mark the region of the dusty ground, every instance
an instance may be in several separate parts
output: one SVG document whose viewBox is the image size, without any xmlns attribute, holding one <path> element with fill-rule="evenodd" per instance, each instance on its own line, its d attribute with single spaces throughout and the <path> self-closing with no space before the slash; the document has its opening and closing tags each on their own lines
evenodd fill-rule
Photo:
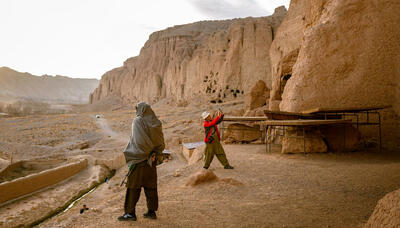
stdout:
<svg viewBox="0 0 400 228">
<path fill-rule="evenodd" d="M 104 180 L 106 175 L 109 175 L 111 170 L 106 166 L 96 165 L 99 159 L 111 160 L 117 156 L 126 142 L 121 141 L 115 132 L 106 132 L 108 126 L 97 119 L 93 113 L 88 113 L 81 115 L 76 114 L 33 116 L 0 119 L 0 132 L 1 136 L 0 149 L 5 159 L 12 153 L 14 162 L 21 160 L 25 161 L 22 167 L 11 171 L 8 176 L 1 178 L 1 182 L 35 173 L 67 163 L 80 158 L 88 159 L 90 165 L 84 171 L 62 182 L 10 203 L 0 206 L 0 227 L 12 227 L 31 224 L 57 211 L 70 201 Z M 56 143 L 46 143 L 42 142 L 58 142 Z"/>
<path fill-rule="evenodd" d="M 400 188 L 400 156 L 362 152 L 351 154 L 301 155 L 285 156 L 277 154 L 266 154 L 262 145 L 225 145 L 230 163 L 235 166 L 235 170 L 224 170 L 216 160 L 211 167 L 219 178 L 225 178 L 229 181 L 218 181 L 191 187 L 184 186 L 191 175 L 201 169 L 200 164 L 181 169 L 181 176 L 175 178 L 172 171 L 167 171 L 167 166 L 182 167 L 179 162 L 164 164 L 159 169 L 159 193 L 160 199 L 159 220 L 151 221 L 142 218 L 141 214 L 146 211 L 143 192 L 137 210 L 139 217 L 138 222 L 119 222 L 115 219 L 123 213 L 123 205 L 125 189 L 118 185 L 126 170 L 121 169 L 109 184 L 103 184 L 100 188 L 78 203 L 76 207 L 65 213 L 50 220 L 41 226 L 46 227 L 116 227 L 128 227 L 133 225 L 155 227 L 198 227 L 202 226 L 221 227 L 359 227 L 367 221 L 378 200 L 387 193 Z M 84 203 L 93 209 L 81 216 L 78 211 Z"/>
<path fill-rule="evenodd" d="M 20 168 L 13 170 L 0 181 L 6 181 L 42 171 L 48 168 L 52 168 L 70 161 L 83 158 L 89 160 L 89 166 L 87 170 L 63 182 L 34 194 L 4 205 L 0 205 L 0 227 L 12 227 L 24 224 L 30 224 L 50 215 L 61 208 L 73 199 L 89 189 L 100 181 L 104 181 L 105 175 L 109 175 L 114 167 L 120 167 L 121 153 L 126 145 L 130 134 L 131 123 L 135 113 L 129 109 L 125 110 L 101 112 L 83 112 L 54 115 L 37 115 L 17 117 L 0 118 L 0 157 L 2 164 L 7 165 L 12 155 L 13 163 L 24 160 L 24 165 Z M 167 104 L 160 104 L 158 109 L 155 104 L 156 112 L 163 121 L 168 148 L 176 152 L 180 141 L 195 137 L 202 139 L 200 123 L 200 118 L 192 122 L 193 116 L 199 117 L 202 109 L 197 107 L 194 115 L 193 107 L 182 107 L 171 109 L 164 108 Z M 234 108 L 242 103 L 226 104 L 227 110 Z M 177 120 L 176 112 L 180 115 Z M 95 118 L 99 114 L 102 118 Z M 0 170 L 6 166 L 1 165 Z M 171 171 L 176 167 L 170 167 Z"/>
<path fill-rule="evenodd" d="M 0 151 L 9 155 L 13 154 L 13 161 L 23 160 L 27 160 L 35 158 L 53 156 L 67 156 L 73 151 L 74 146 L 82 142 L 88 142 L 90 146 L 95 144 L 101 139 L 102 135 L 101 129 L 96 126 L 94 115 L 90 114 L 72 114 L 50 115 L 41 115 L 21 117 L 5 118 L 0 118 Z"/>
<path fill-rule="evenodd" d="M 192 187 L 184 186 L 190 176 L 202 169 L 200 163 L 188 167 L 181 156 L 179 143 L 202 139 L 200 114 L 204 108 L 218 108 L 217 104 L 211 107 L 203 106 L 173 107 L 167 101 L 154 106 L 156 112 L 162 121 L 168 149 L 172 150 L 174 159 L 158 167 L 160 204 L 158 215 L 159 219 L 155 221 L 144 220 L 140 215 L 146 211 L 143 192 L 137 210 L 138 222 L 119 222 L 115 219 L 123 213 L 123 205 L 125 189 L 119 185 L 126 171 L 125 167 L 119 170 L 108 184 L 103 184 L 80 201 L 68 211 L 48 220 L 39 226 L 48 227 L 127 227 L 132 225 L 154 227 L 197 227 L 201 226 L 226 227 L 360 227 L 367 221 L 378 200 L 387 193 L 400 188 L 400 156 L 390 153 L 362 152 L 343 154 L 303 155 L 282 155 L 278 153 L 266 154 L 264 145 L 225 145 L 226 153 L 235 170 L 224 170 L 215 158 L 211 168 L 221 180 Z M 59 159 L 81 157 L 111 160 L 120 154 L 126 144 L 130 133 L 133 113 L 130 109 L 105 112 L 21 117 L 17 118 L 0 118 L 0 150 L 6 155 L 13 149 L 15 158 L 26 160 L 41 157 L 45 159 L 50 157 Z M 82 189 L 88 188 L 88 181 L 101 172 L 95 168 L 89 168 L 84 172 L 60 184 L 36 194 L 0 208 L 1 219 L 0 226 L 11 227 L 17 224 L 28 224 L 44 214 L 37 208 L 45 208 L 47 212 L 63 205 Z M 233 114 L 241 104 L 230 103 L 222 107 Z M 87 213 L 80 215 L 78 210 L 85 204 L 91 208 Z M 175 170 L 179 170 L 180 176 L 174 177 Z M 83 143 L 87 143 L 89 147 L 80 148 Z M 95 118 L 95 114 L 101 114 L 100 120 Z"/>
</svg>

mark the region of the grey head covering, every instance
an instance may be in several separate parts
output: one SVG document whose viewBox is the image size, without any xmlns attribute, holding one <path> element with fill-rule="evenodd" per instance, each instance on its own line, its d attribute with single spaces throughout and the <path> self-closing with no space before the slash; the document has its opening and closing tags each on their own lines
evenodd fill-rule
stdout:
<svg viewBox="0 0 400 228">
<path fill-rule="evenodd" d="M 144 102 L 139 102 L 136 106 L 137 111 L 136 116 L 133 121 L 132 128 L 132 133 L 128 144 L 124 152 L 125 159 L 129 166 L 131 164 L 136 164 L 149 159 L 151 154 L 154 153 L 161 154 L 165 147 L 161 121 L 157 117 L 154 112 L 151 108 L 150 105 Z"/>
<path fill-rule="evenodd" d="M 156 128 L 161 126 L 162 124 L 160 120 L 157 117 L 151 107 L 147 103 L 143 102 L 139 102 L 136 106 L 136 115 L 141 117 L 148 127 Z"/>
</svg>

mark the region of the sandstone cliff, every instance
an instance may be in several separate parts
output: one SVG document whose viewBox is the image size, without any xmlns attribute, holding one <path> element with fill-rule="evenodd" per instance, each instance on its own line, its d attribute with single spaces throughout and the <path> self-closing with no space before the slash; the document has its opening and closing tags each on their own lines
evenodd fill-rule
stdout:
<svg viewBox="0 0 400 228">
<path fill-rule="evenodd" d="M 166 97 L 171 97 L 178 101 L 189 100 L 195 98 L 202 98 L 209 102 L 216 103 L 243 97 L 257 81 L 262 80 L 266 83 L 267 87 L 271 88 L 271 71 L 269 57 L 269 50 L 276 31 L 287 11 L 284 7 L 276 8 L 274 15 L 267 17 L 238 19 L 219 21 L 206 21 L 172 27 L 165 30 L 153 33 L 142 49 L 139 56 L 126 60 L 123 66 L 112 70 L 104 74 L 99 86 L 90 96 L 90 102 L 94 103 L 110 97 L 120 97 L 124 102 L 131 103 L 141 100 L 153 102 Z"/>
<path fill-rule="evenodd" d="M 35 101 L 46 102 L 78 103 L 87 103 L 89 94 L 98 86 L 99 81 L 96 79 L 77 79 L 60 76 L 35 76 L 28 73 L 22 73 L 6 67 L 0 67 L 0 101 L 10 101 L 23 99 L 27 99 Z"/>
<path fill-rule="evenodd" d="M 392 0 L 344 0 L 304 1 L 292 0 L 287 16 L 278 31 L 270 51 L 272 63 L 273 76 L 272 91 L 270 97 L 270 108 L 286 111 L 301 111 L 317 107 L 328 108 L 362 107 L 371 106 L 392 105 L 392 108 L 384 112 L 383 121 L 383 129 L 385 146 L 393 148 L 400 145 L 400 64 L 400 31 L 397 27 L 400 20 L 400 2 Z"/>
<path fill-rule="evenodd" d="M 299 0 L 291 0 L 289 10 L 284 20 L 278 29 L 275 39 L 272 44 L 270 49 L 270 53 L 272 76 L 272 88 L 269 106 L 271 110 L 279 110 L 279 105 L 284 84 L 283 79 L 291 76 L 293 67 L 296 62 L 302 41 L 303 33 L 305 26 L 305 3 Z"/>
</svg>

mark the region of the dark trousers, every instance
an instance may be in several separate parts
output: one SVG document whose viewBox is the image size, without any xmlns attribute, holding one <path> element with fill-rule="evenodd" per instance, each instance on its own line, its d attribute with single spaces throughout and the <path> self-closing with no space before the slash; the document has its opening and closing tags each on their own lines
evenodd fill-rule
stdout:
<svg viewBox="0 0 400 228">
<path fill-rule="evenodd" d="M 136 205 L 139 200 L 141 191 L 141 188 L 127 188 L 126 196 L 124 206 L 125 213 L 135 214 L 135 209 Z M 148 211 L 149 210 L 157 211 L 158 207 L 158 195 L 157 188 L 144 188 L 145 195 L 146 197 Z"/>
</svg>

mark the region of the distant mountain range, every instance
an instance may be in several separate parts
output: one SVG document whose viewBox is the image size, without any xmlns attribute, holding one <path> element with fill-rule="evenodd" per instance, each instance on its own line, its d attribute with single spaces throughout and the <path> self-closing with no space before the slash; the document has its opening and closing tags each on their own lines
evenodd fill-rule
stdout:
<svg viewBox="0 0 400 228">
<path fill-rule="evenodd" d="M 95 79 L 85 79 L 71 78 L 63 76 L 48 76 L 50 75 L 37 76 L 27 73 L 21 73 L 7 67 L 0 67 L 0 101 L 26 100 L 30 100 L 43 102 L 62 103 L 72 103 L 76 104 L 83 103 L 88 103 L 90 93 L 99 85 L 99 80 Z"/>
</svg>

